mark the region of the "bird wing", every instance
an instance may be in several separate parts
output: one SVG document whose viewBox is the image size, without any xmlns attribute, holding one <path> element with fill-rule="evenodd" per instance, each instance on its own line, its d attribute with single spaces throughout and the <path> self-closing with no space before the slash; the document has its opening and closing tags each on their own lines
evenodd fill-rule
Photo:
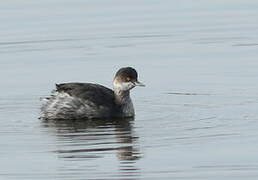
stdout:
<svg viewBox="0 0 258 180">
<path fill-rule="evenodd" d="M 80 98 L 83 100 L 85 100 L 90 101 L 96 105 L 101 106 L 113 106 L 114 104 L 114 94 L 113 90 L 110 89 L 98 84 L 86 83 L 63 83 L 61 84 L 56 84 L 56 91 L 59 92 L 64 92 L 74 97 Z"/>
</svg>

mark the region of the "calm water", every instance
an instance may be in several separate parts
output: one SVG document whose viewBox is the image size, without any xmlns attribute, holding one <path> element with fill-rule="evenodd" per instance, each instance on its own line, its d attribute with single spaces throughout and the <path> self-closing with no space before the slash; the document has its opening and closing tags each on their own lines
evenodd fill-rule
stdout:
<svg viewBox="0 0 258 180">
<path fill-rule="evenodd" d="M 258 1 L 248 0 L 209 1 L 205 0 L 190 1 L 162 0 L 164 1 L 144 0 L 117 1 L 119 0 L 94 1 L 80 0 L 73 1 L 59 0 L 40 0 L 34 1 L 22 0 L 0 1 L 0 79 L 1 83 L 0 98 L 0 180 L 25 179 L 91 180 L 110 179 L 114 180 L 151 179 L 228 180 L 257 179 L 258 175 L 258 70 Z M 116 70 L 124 66 L 133 66 L 138 70 L 140 78 L 148 87 L 133 89 L 132 96 L 137 114 L 135 119 L 124 121 L 75 121 L 45 122 L 38 119 L 40 97 L 48 95 L 56 83 L 65 82 L 95 82 L 111 87 L 112 79 Z"/>
</svg>

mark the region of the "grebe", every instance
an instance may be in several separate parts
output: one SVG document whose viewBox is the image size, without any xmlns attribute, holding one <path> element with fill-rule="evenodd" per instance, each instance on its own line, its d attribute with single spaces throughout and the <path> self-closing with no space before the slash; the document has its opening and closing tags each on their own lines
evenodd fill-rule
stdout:
<svg viewBox="0 0 258 180">
<path fill-rule="evenodd" d="M 135 113 L 132 101 L 130 97 L 130 90 L 137 86 L 146 86 L 139 82 L 137 73 L 135 69 L 131 67 L 126 67 L 118 70 L 118 71 L 115 75 L 113 82 L 113 90 L 98 84 L 86 83 L 70 83 L 56 84 L 56 88 L 55 93 L 50 96 L 51 97 L 44 98 L 44 102 L 41 108 L 41 119 L 50 119 L 54 120 L 61 119 L 86 119 L 109 118 L 119 118 L 134 117 Z"/>
</svg>

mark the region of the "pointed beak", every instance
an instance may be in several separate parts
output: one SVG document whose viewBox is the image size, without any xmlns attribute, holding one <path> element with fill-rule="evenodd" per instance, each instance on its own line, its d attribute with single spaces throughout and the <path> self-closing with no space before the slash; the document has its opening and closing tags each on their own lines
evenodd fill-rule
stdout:
<svg viewBox="0 0 258 180">
<path fill-rule="evenodd" d="M 146 86 L 142 83 L 138 81 L 134 82 L 134 85 L 137 86 L 145 87 Z"/>
</svg>

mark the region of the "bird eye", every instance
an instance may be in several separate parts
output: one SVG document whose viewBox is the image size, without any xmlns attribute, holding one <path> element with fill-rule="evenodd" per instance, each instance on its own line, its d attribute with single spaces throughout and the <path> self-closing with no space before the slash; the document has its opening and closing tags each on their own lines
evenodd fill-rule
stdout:
<svg viewBox="0 0 258 180">
<path fill-rule="evenodd" d="M 126 80 L 129 81 L 132 79 L 129 77 L 127 77 Z"/>
</svg>

